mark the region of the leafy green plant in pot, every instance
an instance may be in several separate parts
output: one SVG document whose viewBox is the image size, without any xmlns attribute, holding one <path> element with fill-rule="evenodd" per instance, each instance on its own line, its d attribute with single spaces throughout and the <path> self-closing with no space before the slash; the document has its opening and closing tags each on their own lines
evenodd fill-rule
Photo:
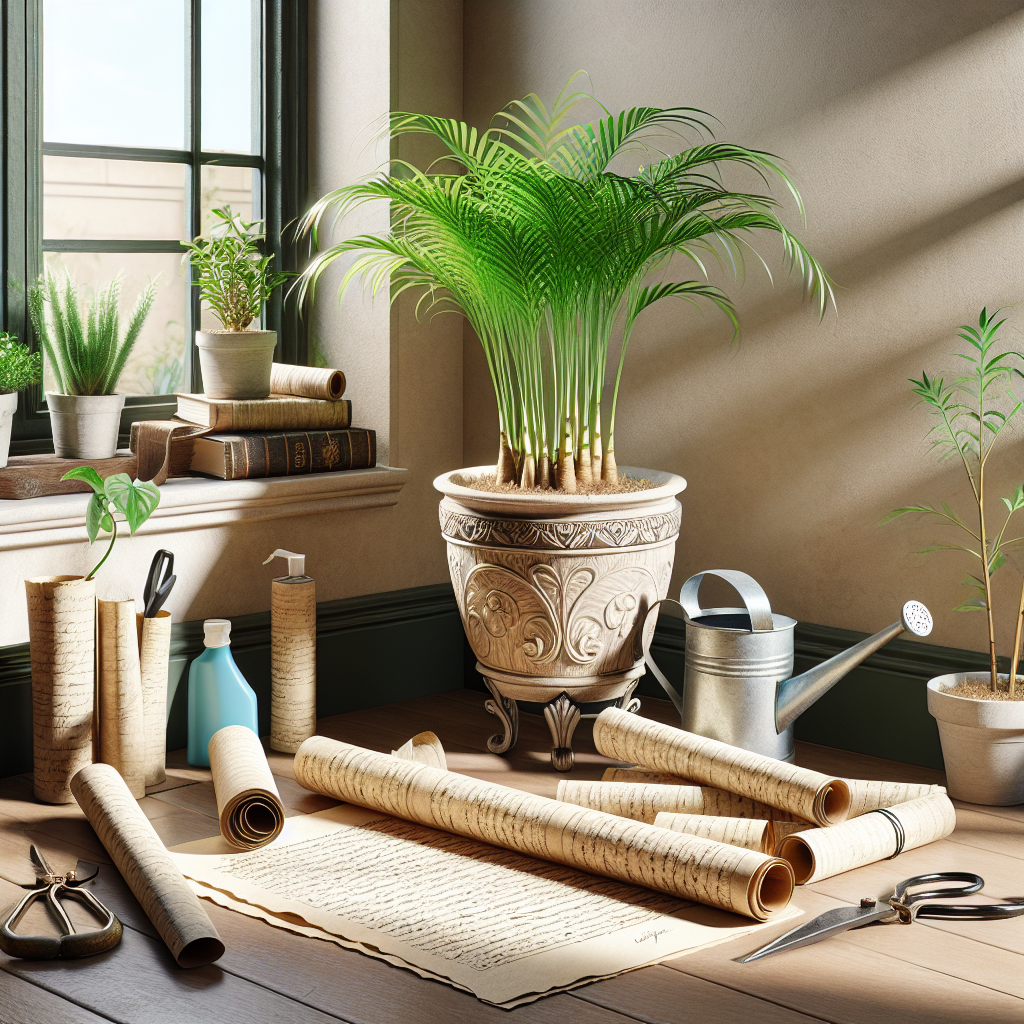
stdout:
<svg viewBox="0 0 1024 1024">
<path fill-rule="evenodd" d="M 41 353 L 31 353 L 27 347 L 16 340 L 14 336 L 5 332 L 0 332 L 0 469 L 7 466 L 11 436 L 13 416 L 17 406 L 19 392 L 32 385 L 40 383 L 42 376 Z"/>
<path fill-rule="evenodd" d="M 151 281 L 137 298 L 122 336 L 119 303 L 123 281 L 121 274 L 90 298 L 83 296 L 69 273 L 61 281 L 47 269 L 29 292 L 29 309 L 32 323 L 48 362 L 57 389 L 46 394 L 51 420 L 55 452 L 60 458 L 99 459 L 114 457 L 124 395 L 115 393 L 123 369 L 156 298 L 157 281 Z"/>
<path fill-rule="evenodd" d="M 271 272 L 272 255 L 263 255 L 258 246 L 264 238 L 262 221 L 247 222 L 228 207 L 212 211 L 216 220 L 209 234 L 181 244 L 187 249 L 182 261 L 194 267 L 202 298 L 224 329 L 196 332 L 205 395 L 220 399 L 256 399 L 269 397 L 272 360 L 277 339 L 276 332 L 249 328 L 259 319 L 265 302 L 290 275 L 285 272 Z"/>
<path fill-rule="evenodd" d="M 1022 635 L 1024 631 L 1024 579 L 1020 593 L 1008 674 L 998 673 L 992 575 L 1010 563 L 1009 555 L 1022 549 L 1024 538 L 1012 535 L 1011 522 L 1024 505 L 1024 488 L 1018 485 L 1009 497 L 1002 497 L 996 516 L 992 516 L 986 477 L 987 464 L 999 439 L 1024 408 L 1010 387 L 1014 378 L 1024 378 L 1020 365 L 1024 353 L 996 350 L 997 332 L 1006 321 L 982 309 L 977 326 L 963 325 L 958 335 L 968 346 L 966 351 L 956 353 L 967 365 L 967 372 L 946 383 L 945 379 L 922 374 L 921 380 L 911 380 L 913 390 L 937 420 L 927 435 L 941 458 L 954 458 L 962 464 L 974 506 L 970 517 L 959 515 L 949 503 L 910 505 L 893 510 L 881 522 L 917 514 L 958 532 L 957 540 L 932 545 L 923 551 L 958 551 L 970 556 L 971 570 L 963 583 L 972 593 L 956 610 L 982 613 L 987 627 L 988 673 L 950 673 L 928 681 L 928 710 L 937 721 L 950 796 L 984 805 L 1014 805 L 1024 802 L 1024 686 L 1019 679 Z"/>
<path fill-rule="evenodd" d="M 618 466 L 615 430 L 628 344 L 641 313 L 668 297 L 716 307 L 736 334 L 737 316 L 728 294 L 706 280 L 676 280 L 678 267 L 703 268 L 708 258 L 741 269 L 751 232 L 767 232 L 781 239 L 783 263 L 799 271 L 822 313 L 832 294 L 826 274 L 780 219 L 776 197 L 728 188 L 722 174 L 730 164 L 760 182 L 776 181 L 800 203 L 795 188 L 774 155 L 712 140 L 709 115 L 695 109 L 639 107 L 613 114 L 605 110 L 591 123 L 573 123 L 576 104 L 597 101 L 574 88 L 572 79 L 550 110 L 535 94 L 512 103 L 482 132 L 462 122 L 415 113 L 392 113 L 390 135 L 426 134 L 443 148 L 444 158 L 425 170 L 394 160 L 387 171 L 327 195 L 312 208 L 302 224 L 316 247 L 325 217 L 340 219 L 364 203 L 388 201 L 392 223 L 388 233 L 352 237 L 317 252 L 297 284 L 300 300 L 311 298 L 324 271 L 339 258 L 354 256 L 341 281 L 341 294 L 358 278 L 394 299 L 407 291 L 416 296 L 421 315 L 455 310 L 467 319 L 481 343 L 496 397 L 499 422 L 497 466 L 458 470 L 439 477 L 442 531 L 449 542 L 449 564 L 463 619 L 505 734 L 491 739 L 497 753 L 515 742 L 515 699 L 548 702 L 556 768 L 572 765 L 569 743 L 581 700 L 627 700 L 643 670 L 642 647 L 655 627 L 645 610 L 666 594 L 679 525 L 681 476 Z M 628 159 L 636 174 L 615 171 Z M 658 148 L 669 144 L 680 151 L 668 156 Z"/>
</svg>

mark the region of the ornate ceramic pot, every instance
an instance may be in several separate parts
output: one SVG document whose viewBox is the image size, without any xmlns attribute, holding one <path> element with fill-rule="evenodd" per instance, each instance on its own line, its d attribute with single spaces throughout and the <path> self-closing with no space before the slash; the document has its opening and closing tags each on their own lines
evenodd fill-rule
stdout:
<svg viewBox="0 0 1024 1024">
<path fill-rule="evenodd" d="M 559 771 L 572 767 L 571 740 L 583 703 L 610 702 L 635 710 L 640 704 L 630 696 L 644 670 L 644 652 L 653 634 L 656 618 L 646 619 L 651 605 L 667 596 L 682 509 L 675 496 L 687 486 L 684 479 L 673 474 L 623 466 L 619 473 L 652 481 L 655 486 L 642 491 L 608 495 L 577 495 L 546 491 L 524 494 L 481 491 L 466 485 L 476 478 L 493 474 L 493 467 L 477 467 L 441 475 L 433 485 L 445 495 L 440 504 L 440 526 L 447 544 L 450 574 L 467 636 L 478 662 L 477 667 L 494 698 L 486 707 L 502 721 L 504 732 L 491 737 L 487 745 L 494 753 L 505 753 L 516 741 L 519 701 L 541 703 L 553 738 L 552 763 Z"/>
</svg>

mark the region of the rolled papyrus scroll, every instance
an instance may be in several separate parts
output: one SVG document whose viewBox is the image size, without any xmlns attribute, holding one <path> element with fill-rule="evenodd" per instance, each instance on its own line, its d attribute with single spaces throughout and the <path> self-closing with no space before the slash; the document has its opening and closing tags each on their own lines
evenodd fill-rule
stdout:
<svg viewBox="0 0 1024 1024">
<path fill-rule="evenodd" d="M 116 768 L 134 798 L 145 797 L 146 773 L 146 734 L 136 619 L 135 602 L 131 599 L 116 601 L 98 600 L 99 674 L 99 760 Z"/>
<path fill-rule="evenodd" d="M 93 759 L 94 672 L 95 650 L 95 582 L 78 576 L 47 576 L 25 580 L 29 624 L 32 685 L 34 796 L 40 801 L 56 804 L 70 803 L 73 799 L 70 784 L 72 777 Z"/>
<path fill-rule="evenodd" d="M 216 797 L 220 829 L 224 838 L 235 847 L 247 850 L 257 849 L 273 841 L 283 830 L 285 814 L 276 785 L 259 738 L 246 726 L 234 725 L 221 728 L 210 738 L 208 750 Z"/>
<path fill-rule="evenodd" d="M 447 771 L 446 757 L 439 739 L 433 732 L 425 731 L 414 736 L 398 749 L 392 752 L 392 756 L 407 760 L 429 765 Z"/>
<path fill-rule="evenodd" d="M 798 884 L 812 883 L 846 871 L 892 857 L 900 852 L 918 847 L 945 837 L 953 831 L 956 821 L 954 808 L 943 790 L 886 809 L 869 812 L 833 828 L 816 828 L 785 837 L 778 845 L 778 854 L 791 864 Z"/>
<path fill-rule="evenodd" d="M 346 383 L 345 376 L 342 371 L 335 369 L 273 363 L 271 373 L 271 393 L 334 401 L 341 399 L 345 391 Z"/>
<path fill-rule="evenodd" d="M 85 766 L 72 778 L 71 789 L 76 800 L 131 890 L 179 965 L 184 968 L 202 966 L 217 960 L 224 952 L 223 942 L 202 906 L 116 770 L 110 765 L 99 763 Z"/>
<path fill-rule="evenodd" d="M 702 836 L 720 842 L 768 854 L 773 853 L 775 846 L 775 833 L 772 821 L 747 818 L 737 818 L 662 812 L 657 814 L 654 823 L 656 827 L 668 829 L 672 831 Z"/>
<path fill-rule="evenodd" d="M 594 723 L 594 741 L 598 751 L 606 756 L 689 779 L 695 783 L 729 791 L 769 805 L 821 826 L 839 824 L 848 818 L 851 800 L 845 781 L 643 718 L 616 708 L 608 708 L 601 712 Z"/>
<path fill-rule="evenodd" d="M 730 792 L 709 787 L 632 782 L 598 782 L 559 780 L 556 799 L 565 802 L 653 824 L 659 812 L 768 820 L 779 820 L 796 817 L 769 805 Z"/>
<path fill-rule="evenodd" d="M 764 920 L 787 905 L 792 893 L 792 873 L 784 861 L 758 853 L 604 814 L 314 735 L 302 744 L 294 759 L 295 778 L 308 789 L 387 814 L 547 860 Z"/>
<path fill-rule="evenodd" d="M 160 609 L 154 617 L 146 618 L 141 614 L 137 614 L 137 628 L 142 686 L 142 695 L 145 726 L 145 761 L 147 786 L 157 785 L 165 780 L 166 750 L 166 707 L 172 618 L 169 612 Z"/>
<path fill-rule="evenodd" d="M 294 753 L 302 742 L 316 732 L 316 609 L 315 582 L 309 578 L 301 578 L 292 583 L 289 577 L 273 580 L 271 587 L 271 716 L 270 745 L 273 750 Z"/>
<path fill-rule="evenodd" d="M 850 779 L 843 779 L 850 791 L 851 799 L 849 818 L 883 807 L 912 800 L 945 789 L 935 785 Z M 672 774 L 639 768 L 613 768 L 605 769 L 602 781 L 649 783 L 665 785 L 691 785 L 688 781 Z M 721 812 L 749 817 L 768 817 L 772 814 L 729 812 Z M 776 811 L 774 820 L 780 820 Z M 705 789 L 706 794 L 712 790 Z"/>
</svg>

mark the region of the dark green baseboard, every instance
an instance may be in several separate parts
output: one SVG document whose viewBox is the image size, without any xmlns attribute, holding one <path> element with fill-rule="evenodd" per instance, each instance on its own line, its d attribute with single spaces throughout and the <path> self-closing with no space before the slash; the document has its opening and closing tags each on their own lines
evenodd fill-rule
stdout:
<svg viewBox="0 0 1024 1024">
<path fill-rule="evenodd" d="M 323 716 L 383 705 L 462 687 L 484 690 L 464 636 L 451 586 L 437 585 L 327 602 L 318 605 L 318 713 Z M 916 765 L 943 767 L 936 727 L 926 708 L 925 681 L 945 672 L 985 670 L 985 655 L 897 639 L 865 661 L 801 716 L 796 725 L 797 738 Z M 28 643 L 0 649 L 0 777 L 32 770 L 31 687 Z M 259 699 L 261 732 L 268 732 L 270 680 L 269 611 L 232 618 L 232 649 L 237 663 Z M 168 750 L 186 746 L 188 664 L 203 650 L 201 621 L 174 624 L 172 638 L 168 701 Z M 856 643 L 866 634 L 802 623 L 796 629 L 796 672 L 802 672 Z M 651 651 L 662 669 L 681 690 L 685 647 L 683 622 L 666 616 L 659 623 Z M 643 697 L 666 696 L 649 673 L 641 680 L 637 693 Z M 494 723 L 481 721 L 482 734 Z"/>
</svg>

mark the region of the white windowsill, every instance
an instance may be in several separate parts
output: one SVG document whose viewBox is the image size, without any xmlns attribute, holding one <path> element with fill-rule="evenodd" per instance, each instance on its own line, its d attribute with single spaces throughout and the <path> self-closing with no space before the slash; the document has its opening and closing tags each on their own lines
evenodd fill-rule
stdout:
<svg viewBox="0 0 1024 1024">
<path fill-rule="evenodd" d="M 141 534 L 158 534 L 213 527 L 241 521 L 264 520 L 394 505 L 409 475 L 408 469 L 380 467 L 343 472 L 252 480 L 223 481 L 214 479 L 178 478 L 168 480 L 161 488 L 161 503 L 148 521 L 137 531 Z M 84 540 L 85 510 L 89 495 L 81 493 L 0 502 L 0 550 L 78 542 Z"/>
</svg>

